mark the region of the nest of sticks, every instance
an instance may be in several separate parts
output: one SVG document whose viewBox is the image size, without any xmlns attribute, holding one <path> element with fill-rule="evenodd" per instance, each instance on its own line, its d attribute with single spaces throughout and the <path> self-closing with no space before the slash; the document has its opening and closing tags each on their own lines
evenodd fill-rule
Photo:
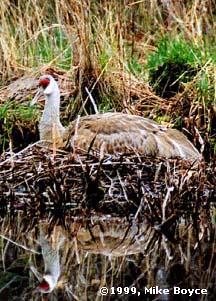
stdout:
<svg viewBox="0 0 216 301">
<path fill-rule="evenodd" d="M 194 224 L 199 228 L 201 223 L 206 221 L 206 217 L 211 216 L 216 194 L 216 184 L 215 167 L 201 165 L 195 169 L 190 164 L 179 159 L 170 160 L 141 157 L 133 154 L 123 155 L 119 157 L 104 157 L 100 159 L 96 156 L 85 154 L 81 155 L 59 150 L 54 156 L 52 152 L 40 147 L 36 144 L 28 147 L 17 154 L 6 154 L 1 157 L 0 186 L 0 211 L 1 217 L 9 215 L 12 220 L 19 211 L 24 212 L 26 227 L 31 228 L 43 218 L 49 218 L 50 225 L 60 224 L 67 227 L 67 220 L 70 224 L 72 219 L 83 216 L 87 219 L 91 216 L 99 216 L 108 215 L 112 217 L 119 217 L 142 222 L 144 221 L 162 231 L 171 241 L 176 239 L 170 229 L 183 218 L 186 222 Z"/>
</svg>

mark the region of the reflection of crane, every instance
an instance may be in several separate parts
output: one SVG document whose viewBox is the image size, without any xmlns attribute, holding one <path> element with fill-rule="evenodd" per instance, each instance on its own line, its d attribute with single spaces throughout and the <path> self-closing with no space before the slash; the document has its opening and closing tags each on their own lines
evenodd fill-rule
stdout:
<svg viewBox="0 0 216 301">
<path fill-rule="evenodd" d="M 64 240 L 64 236 L 54 229 L 54 231 L 52 239 L 52 243 L 49 243 L 48 238 L 47 239 L 41 227 L 40 230 L 40 241 L 42 253 L 44 264 L 44 273 L 42 274 L 38 272 L 35 268 L 36 267 L 31 266 L 31 269 L 39 281 L 39 283 L 38 287 L 41 293 L 49 293 L 54 290 L 58 282 L 61 272 L 60 265 L 59 250 Z"/>
<path fill-rule="evenodd" d="M 47 140 L 59 147 L 65 147 L 69 142 L 73 147 L 79 151 L 87 151 L 91 145 L 93 149 L 110 154 L 118 154 L 131 152 L 135 152 L 144 155 L 148 155 L 159 156 L 168 158 L 175 157 L 180 157 L 189 160 L 200 160 L 200 154 L 190 141 L 182 133 L 177 130 L 164 127 L 151 120 L 139 116 L 120 113 L 112 113 L 98 114 L 82 117 L 74 121 L 65 129 L 61 123 L 59 115 L 60 103 L 60 92 L 57 83 L 51 75 L 42 75 L 39 80 L 39 85 L 46 97 L 45 106 L 39 127 L 41 140 Z M 31 102 L 32 106 L 39 97 L 39 92 Z"/>
</svg>

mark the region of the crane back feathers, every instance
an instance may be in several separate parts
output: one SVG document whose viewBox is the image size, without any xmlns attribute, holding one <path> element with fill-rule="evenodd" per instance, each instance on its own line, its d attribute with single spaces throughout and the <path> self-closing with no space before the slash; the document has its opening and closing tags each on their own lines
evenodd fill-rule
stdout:
<svg viewBox="0 0 216 301">
<path fill-rule="evenodd" d="M 105 153 L 114 154 L 134 152 L 144 155 L 150 155 L 170 158 L 171 157 L 181 157 L 188 159 L 196 160 L 200 157 L 199 153 L 189 140 L 180 131 L 173 129 L 169 129 L 160 125 L 155 122 L 139 116 L 119 113 L 106 113 L 102 114 L 92 115 L 80 118 L 78 124 L 76 120 L 72 122 L 66 130 L 65 136 L 70 137 L 69 140 L 72 145 L 76 150 L 87 151 L 90 145 L 94 140 L 92 149 L 101 150 Z"/>
</svg>

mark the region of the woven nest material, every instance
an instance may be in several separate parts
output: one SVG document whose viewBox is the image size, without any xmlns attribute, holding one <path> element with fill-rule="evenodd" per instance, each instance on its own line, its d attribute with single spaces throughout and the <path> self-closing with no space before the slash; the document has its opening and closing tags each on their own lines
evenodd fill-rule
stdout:
<svg viewBox="0 0 216 301">
<path fill-rule="evenodd" d="M 215 196 L 216 179 L 214 169 L 209 167 L 200 167 L 193 171 L 189 163 L 179 160 L 170 160 L 140 157 L 132 154 L 119 157 L 106 157 L 101 160 L 88 154 L 82 156 L 62 151 L 58 151 L 55 158 L 51 152 L 36 146 L 31 146 L 14 155 L 8 154 L 2 158 L 0 176 L 1 192 L 0 190 L 1 210 L 3 216 L 9 210 L 12 214 L 19 210 L 25 211 L 29 219 L 42 216 L 48 212 L 56 219 L 62 219 L 66 216 L 75 217 L 85 214 L 110 214 L 117 217 L 123 217 L 136 216 L 137 219 L 145 217 L 150 223 L 160 223 L 172 215 L 188 217 L 195 214 L 199 215 L 201 210 L 209 207 Z"/>
</svg>

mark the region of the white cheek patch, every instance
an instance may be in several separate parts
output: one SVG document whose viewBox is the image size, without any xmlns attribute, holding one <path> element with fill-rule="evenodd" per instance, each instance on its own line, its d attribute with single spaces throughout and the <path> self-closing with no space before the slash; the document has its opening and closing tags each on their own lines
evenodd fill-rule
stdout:
<svg viewBox="0 0 216 301">
<path fill-rule="evenodd" d="M 44 94 L 47 95 L 51 94 L 53 91 L 53 85 L 51 81 L 50 83 L 44 91 Z"/>
</svg>

